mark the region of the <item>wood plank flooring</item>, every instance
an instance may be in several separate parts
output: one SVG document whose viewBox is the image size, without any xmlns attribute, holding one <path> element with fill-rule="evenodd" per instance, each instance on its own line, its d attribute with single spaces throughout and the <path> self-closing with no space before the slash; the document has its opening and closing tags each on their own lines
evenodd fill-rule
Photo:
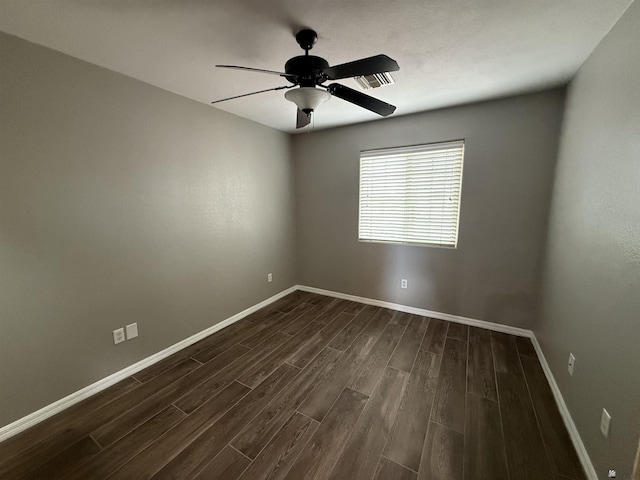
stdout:
<svg viewBox="0 0 640 480">
<path fill-rule="evenodd" d="M 342 480 L 492 480 L 549 479 L 584 480 L 585 478 L 530 340 L 453 323 L 298 291 L 0 444 L 0 479 L 59 479 Z"/>
</svg>

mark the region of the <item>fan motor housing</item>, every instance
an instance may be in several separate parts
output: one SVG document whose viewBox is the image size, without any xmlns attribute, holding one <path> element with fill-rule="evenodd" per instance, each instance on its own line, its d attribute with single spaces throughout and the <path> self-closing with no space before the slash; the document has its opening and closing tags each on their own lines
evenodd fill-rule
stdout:
<svg viewBox="0 0 640 480">
<path fill-rule="evenodd" d="M 287 78 L 291 83 L 298 84 L 303 87 L 310 87 L 318 85 L 326 80 L 323 75 L 323 70 L 329 67 L 328 61 L 320 57 L 308 55 L 294 57 L 288 60 L 285 65 L 285 73 L 296 76 Z"/>
</svg>

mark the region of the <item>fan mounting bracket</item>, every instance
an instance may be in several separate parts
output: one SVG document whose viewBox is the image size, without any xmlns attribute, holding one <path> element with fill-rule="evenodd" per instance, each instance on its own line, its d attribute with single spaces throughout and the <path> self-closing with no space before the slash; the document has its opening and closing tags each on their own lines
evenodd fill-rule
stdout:
<svg viewBox="0 0 640 480">
<path fill-rule="evenodd" d="M 315 30 L 309 29 L 303 29 L 298 32 L 295 36 L 297 42 L 304 51 L 308 53 L 309 50 L 311 50 L 317 41 L 318 36 Z"/>
</svg>

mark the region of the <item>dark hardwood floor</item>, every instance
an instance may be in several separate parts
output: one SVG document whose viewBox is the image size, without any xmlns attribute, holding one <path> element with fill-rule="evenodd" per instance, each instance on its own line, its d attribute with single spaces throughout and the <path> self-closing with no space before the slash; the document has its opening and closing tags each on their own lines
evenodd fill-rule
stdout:
<svg viewBox="0 0 640 480">
<path fill-rule="evenodd" d="M 0 444 L 0 479 L 153 479 L 294 480 L 396 480 L 581 480 L 586 479 L 530 340 L 448 322 L 298 291 Z"/>
</svg>

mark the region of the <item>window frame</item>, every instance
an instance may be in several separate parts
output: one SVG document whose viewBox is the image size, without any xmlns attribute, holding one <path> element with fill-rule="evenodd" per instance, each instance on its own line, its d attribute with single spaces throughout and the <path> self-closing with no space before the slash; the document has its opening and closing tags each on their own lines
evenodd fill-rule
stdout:
<svg viewBox="0 0 640 480">
<path fill-rule="evenodd" d="M 390 147 L 366 150 L 360 151 L 359 158 L 359 171 L 358 180 L 359 184 L 358 193 L 358 241 L 364 243 L 374 243 L 396 245 L 452 249 L 457 249 L 459 241 L 460 219 L 460 214 L 462 199 L 462 192 L 464 168 L 464 157 L 466 144 L 465 139 L 458 139 L 454 140 L 442 141 L 395 147 Z M 379 153 L 382 158 L 385 153 L 397 151 L 400 154 L 410 155 L 412 153 L 418 153 L 432 150 L 440 146 L 444 147 L 449 146 L 453 147 L 458 145 L 460 149 L 460 168 L 458 198 L 455 213 L 455 238 L 452 244 L 444 243 L 408 241 L 403 235 L 403 240 L 393 240 L 369 238 L 362 238 L 362 224 L 361 220 L 362 212 L 362 173 L 363 155 L 370 155 Z"/>
</svg>

